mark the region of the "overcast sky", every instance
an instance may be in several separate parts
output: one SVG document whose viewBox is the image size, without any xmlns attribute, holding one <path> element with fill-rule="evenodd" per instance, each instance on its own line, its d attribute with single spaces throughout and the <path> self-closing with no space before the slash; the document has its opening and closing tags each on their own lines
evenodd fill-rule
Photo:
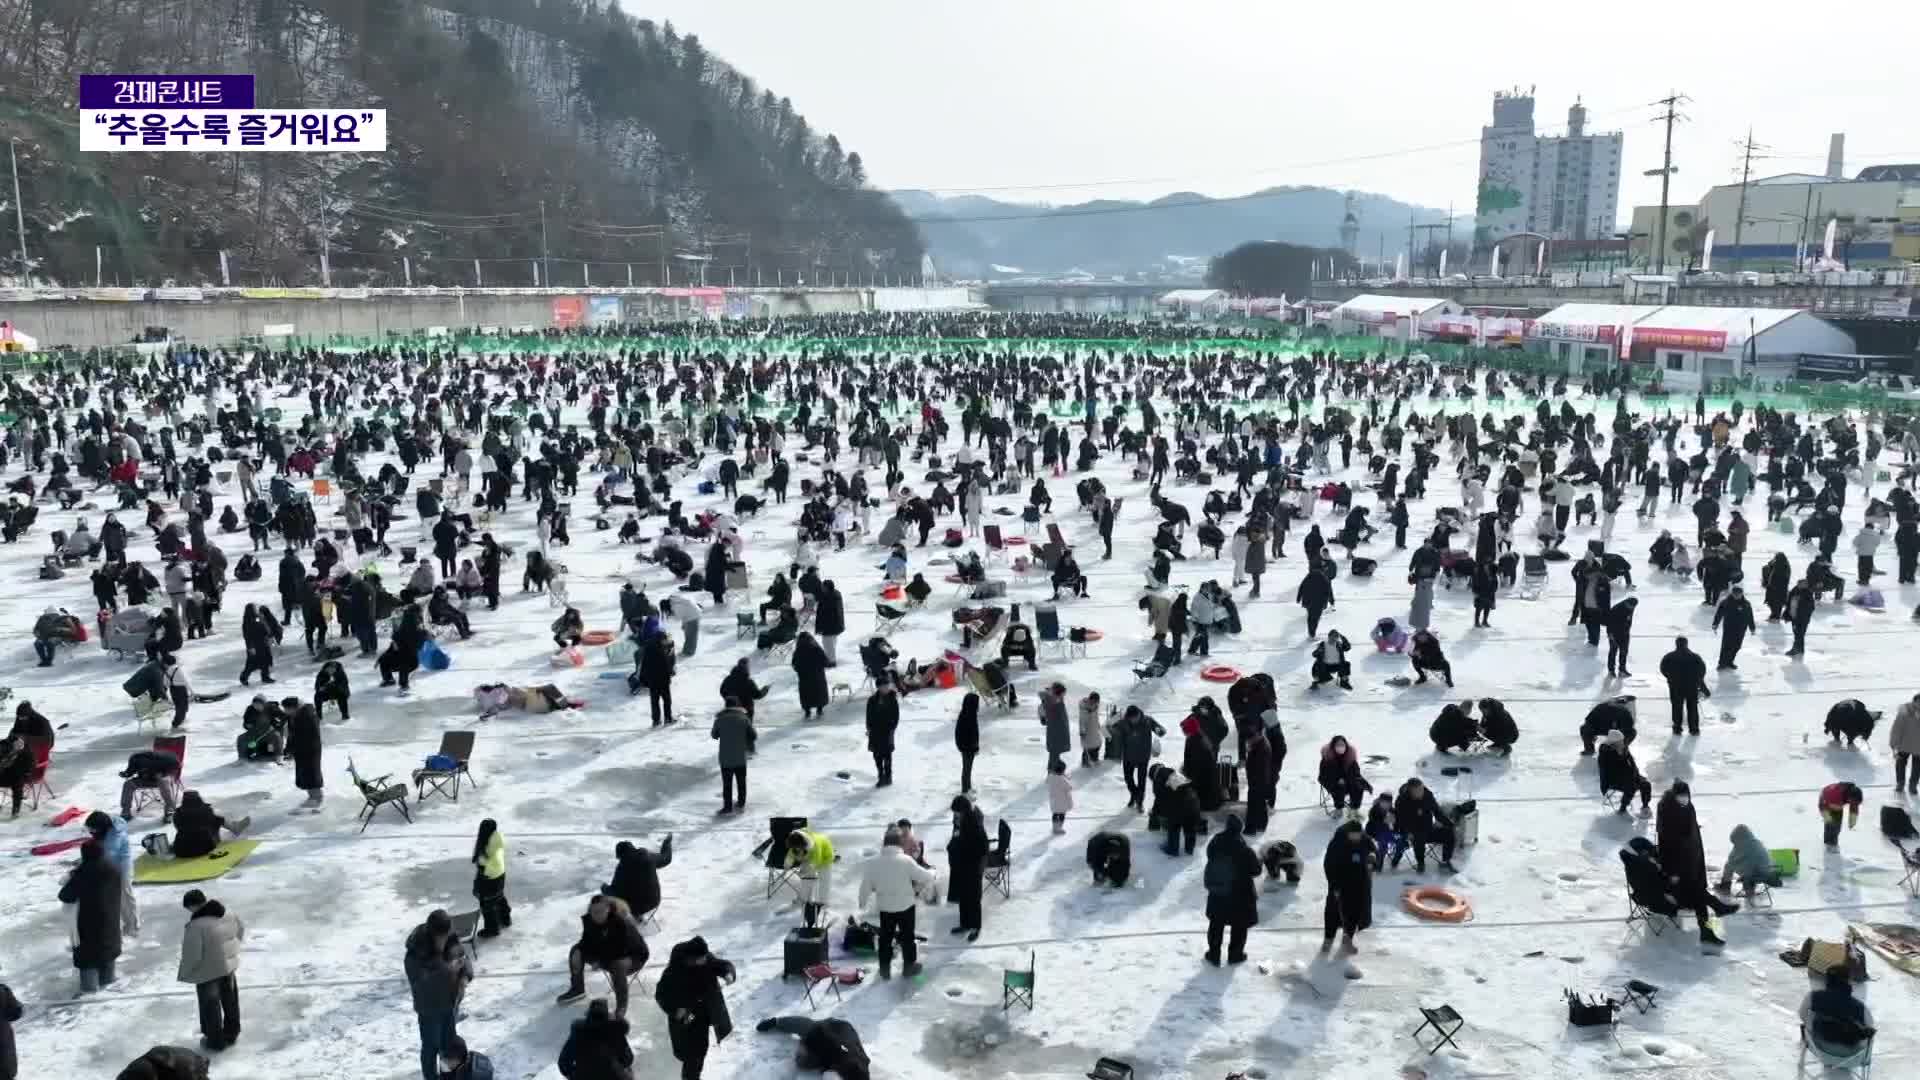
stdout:
<svg viewBox="0 0 1920 1080">
<path fill-rule="evenodd" d="M 1100 197 L 1145 198 L 1185 189 L 1224 196 L 1285 183 L 1364 189 L 1431 206 L 1472 210 L 1479 140 L 1496 89 L 1536 87 L 1536 129 L 1558 134 L 1577 94 L 1589 106 L 1589 130 L 1624 130 L 1626 167 L 1620 202 L 1623 223 L 1634 204 L 1658 202 L 1658 180 L 1640 174 L 1660 164 L 1661 131 L 1652 102 L 1674 88 L 1692 97 L 1674 134 L 1675 202 L 1694 202 L 1713 184 L 1739 180 L 1739 142 L 1748 126 L 1773 157 L 1755 162 L 1755 174 L 1823 170 L 1829 133 L 1847 133 L 1847 176 L 1868 164 L 1920 160 L 1920 125 L 1911 121 L 1916 72 L 1893 58 L 1920 37 L 1920 4 L 1836 0 L 1816 6 L 1627 0 L 1600 7 L 1386 2 L 1302 6 L 1250 0 L 974 0 L 945 4 L 892 0 L 619 0 L 633 14 L 671 22 L 767 88 L 789 97 L 814 127 L 862 154 L 876 186 L 977 192 L 1016 201 L 1065 203 Z"/>
</svg>

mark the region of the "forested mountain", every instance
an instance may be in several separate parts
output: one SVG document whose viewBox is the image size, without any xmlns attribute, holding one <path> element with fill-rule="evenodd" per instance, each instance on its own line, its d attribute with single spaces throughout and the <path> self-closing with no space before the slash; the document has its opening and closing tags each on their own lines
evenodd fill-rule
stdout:
<svg viewBox="0 0 1920 1080">
<path fill-rule="evenodd" d="M 995 264 L 1031 273 L 1057 273 L 1077 269 L 1099 274 L 1125 274 L 1155 270 L 1170 256 L 1210 257 L 1249 241 L 1281 241 L 1317 248 L 1338 247 L 1346 193 L 1325 187 L 1273 187 L 1239 197 L 1213 198 L 1189 192 L 1172 194 L 1149 202 L 1107 200 L 1053 207 L 1009 203 L 979 196 L 944 197 L 921 191 L 895 191 L 892 198 L 918 221 L 932 257 L 943 273 L 963 277 L 987 276 Z M 1406 249 L 1408 221 L 1442 222 L 1445 212 L 1408 205 L 1381 194 L 1356 193 L 1356 208 L 1360 230 L 1356 253 L 1365 260 Z M 1470 234 L 1470 221 L 1460 227 Z"/>
<path fill-rule="evenodd" d="M 474 284 L 476 258 L 486 285 L 530 285 L 542 259 L 553 284 L 581 284 L 659 283 L 665 270 L 678 285 L 706 270 L 708 283 L 854 279 L 918 273 L 922 247 L 916 228 L 884 194 L 867 189 L 862 157 L 811 125 L 792 102 L 707 52 L 694 33 L 624 15 L 610 0 L 0 0 L 0 138 L 16 137 L 31 270 L 37 280 L 92 284 L 99 247 L 105 283 L 219 283 L 219 252 L 227 251 L 233 284 L 317 284 L 322 247 L 331 252 L 332 284 L 401 285 L 405 256 L 416 284 Z M 78 75 L 110 72 L 252 72 L 258 107 L 385 107 L 390 131 L 387 154 L 79 154 L 75 113 Z M 9 187 L 1 182 L 0 276 L 19 275 Z"/>
</svg>

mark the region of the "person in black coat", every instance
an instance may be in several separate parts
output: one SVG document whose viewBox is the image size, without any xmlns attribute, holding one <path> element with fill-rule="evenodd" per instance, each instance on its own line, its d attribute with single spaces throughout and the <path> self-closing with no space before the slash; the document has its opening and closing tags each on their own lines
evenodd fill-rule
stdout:
<svg viewBox="0 0 1920 1080">
<path fill-rule="evenodd" d="M 1631 640 L 1633 623 L 1638 601 L 1636 597 L 1628 597 L 1613 605 L 1608 611 L 1605 624 L 1608 641 L 1607 665 L 1609 675 L 1624 678 L 1632 674 L 1626 669 Z"/>
<path fill-rule="evenodd" d="M 825 652 L 810 633 L 800 633 L 797 638 L 790 665 L 798 676 L 798 692 L 804 720 L 821 718 L 830 701 L 830 694 L 826 672 L 830 665 Z"/>
<path fill-rule="evenodd" d="M 1677 736 L 1682 733 L 1683 713 L 1687 732 L 1694 736 L 1700 735 L 1699 698 L 1712 696 L 1705 685 L 1706 671 L 1704 661 L 1688 648 L 1688 639 L 1683 636 L 1675 639 L 1675 649 L 1662 658 L 1659 670 L 1667 682 L 1672 710 L 1672 733 Z"/>
<path fill-rule="evenodd" d="M 1417 777 L 1408 780 L 1399 790 L 1392 805 L 1396 830 L 1408 837 L 1410 849 L 1414 854 L 1416 872 L 1425 872 L 1426 845 L 1437 844 L 1441 847 L 1440 870 L 1446 873 L 1456 872 L 1451 862 L 1456 842 L 1456 833 L 1453 823 L 1445 814 L 1432 792 Z"/>
<path fill-rule="evenodd" d="M 1157 765 L 1149 769 L 1148 776 L 1154 799 L 1149 815 L 1149 830 L 1158 827 L 1165 831 L 1164 852 L 1171 856 L 1193 853 L 1202 819 L 1201 805 L 1192 784 L 1185 775 L 1165 765 Z"/>
<path fill-rule="evenodd" d="M 1898 583 L 1905 585 L 1915 584 L 1916 570 L 1920 568 L 1920 523 L 1910 518 L 1901 521 L 1895 530 L 1894 537 L 1897 559 Z"/>
<path fill-rule="evenodd" d="M 969 691 L 965 696 L 954 729 L 955 746 L 961 757 L 961 795 L 972 794 L 972 767 L 980 745 L 979 715 L 980 699 L 977 693 Z"/>
<path fill-rule="evenodd" d="M 293 610 L 299 607 L 302 588 L 306 581 L 306 569 L 292 547 L 287 547 L 278 566 L 278 592 L 283 606 L 283 621 L 291 622 Z"/>
<path fill-rule="evenodd" d="M 340 711 L 342 721 L 350 720 L 350 707 L 351 689 L 344 667 L 336 660 L 329 660 L 321 666 L 315 677 L 313 705 L 316 711 L 328 701 L 334 702 Z"/>
<path fill-rule="evenodd" d="M 429 637 L 418 606 L 409 605 L 403 612 L 387 649 L 381 653 L 377 663 L 383 687 L 395 685 L 396 678 L 402 694 L 408 692 L 410 676 L 419 667 L 419 652 Z"/>
<path fill-rule="evenodd" d="M 1785 553 L 1776 553 L 1762 568 L 1760 578 L 1763 590 L 1763 599 L 1769 611 L 1768 622 L 1780 621 L 1787 605 L 1788 597 L 1792 584 L 1792 567 Z"/>
<path fill-rule="evenodd" d="M 295 786 L 307 794 L 306 804 L 316 808 L 322 803 L 324 784 L 322 769 L 322 738 L 318 712 L 315 705 L 302 703 L 294 710 L 288 725 L 286 755 L 293 759 Z"/>
<path fill-rule="evenodd" d="M 953 816 L 952 835 L 946 848 L 949 863 L 948 898 L 960 908 L 958 924 L 950 933 L 968 935 L 968 941 L 977 940 L 982 924 L 982 907 L 984 867 L 990 844 L 981 813 L 970 800 L 957 795 L 950 804 Z"/>
<path fill-rule="evenodd" d="M 672 837 L 669 833 L 655 852 L 622 840 L 615 847 L 617 863 L 612 880 L 603 890 L 606 894 L 624 901 L 637 920 L 643 920 L 660 906 L 661 894 L 658 871 L 672 865 Z"/>
<path fill-rule="evenodd" d="M 730 552 L 725 542 L 717 541 L 708 548 L 704 565 L 704 580 L 707 592 L 711 595 L 715 607 L 720 606 L 725 600 L 727 571 L 730 563 Z"/>
<path fill-rule="evenodd" d="M 1496 607 L 1499 584 L 1499 575 L 1497 565 L 1491 558 L 1475 561 L 1470 583 L 1473 599 L 1475 628 L 1490 627 L 1490 612 Z"/>
<path fill-rule="evenodd" d="M 181 1047 L 166 1045 L 156 1045 L 124 1067 L 117 1075 L 116 1080 L 208 1080 L 210 1064 L 207 1058 L 197 1052 Z"/>
<path fill-rule="evenodd" d="M 1454 686 L 1450 663 L 1445 657 L 1438 638 L 1430 630 L 1422 629 L 1413 633 L 1408 655 L 1416 675 L 1416 683 L 1426 683 L 1428 671 L 1440 673 L 1449 689 Z"/>
<path fill-rule="evenodd" d="M 729 699 L 737 701 L 750 717 L 754 715 L 756 702 L 766 696 L 770 688 L 761 686 L 754 681 L 747 658 L 740 658 L 723 679 L 719 689 L 723 703 Z"/>
<path fill-rule="evenodd" d="M 1348 821 L 1335 830 L 1324 855 L 1323 866 L 1328 892 L 1323 911 L 1323 953 L 1331 950 L 1337 934 L 1343 934 L 1342 951 L 1348 954 L 1357 953 L 1356 934 L 1371 926 L 1371 892 L 1373 873 L 1378 867 L 1377 850 L 1358 821 Z"/>
<path fill-rule="evenodd" d="M 1603 800 L 1615 791 L 1621 794 L 1621 802 L 1617 813 L 1627 815 L 1633 797 L 1638 793 L 1643 814 L 1650 811 L 1651 797 L 1651 783 L 1644 778 L 1631 753 L 1626 735 L 1617 729 L 1608 731 L 1602 738 L 1598 756 L 1596 761 Z"/>
<path fill-rule="evenodd" d="M 895 733 L 900 721 L 899 700 L 892 686 L 882 685 L 877 688 L 867 701 L 865 721 L 868 749 L 876 765 L 876 787 L 889 787 L 893 781 L 892 759 L 895 743 Z"/>
<path fill-rule="evenodd" d="M 591 966 L 609 973 L 614 990 L 616 1018 L 624 1019 L 628 1006 L 630 977 L 642 969 L 650 956 L 648 946 L 628 905 L 616 897 L 600 894 L 590 900 L 587 913 L 580 917 L 581 931 L 578 941 L 570 948 L 568 956 L 569 986 L 557 999 L 563 1005 L 585 997 L 585 968 Z"/>
<path fill-rule="evenodd" d="M 1735 660 L 1748 632 L 1758 630 L 1752 606 L 1738 586 L 1734 586 L 1728 596 L 1716 609 L 1712 622 L 1712 628 L 1723 630 L 1717 670 L 1737 670 Z"/>
<path fill-rule="evenodd" d="M 1296 601 L 1305 608 L 1309 638 L 1317 638 L 1319 624 L 1324 611 L 1335 606 L 1335 596 L 1331 582 L 1316 568 L 1308 571 L 1296 590 Z"/>
<path fill-rule="evenodd" d="M 219 846 L 221 829 L 225 829 L 238 837 L 250 826 L 250 816 L 229 820 L 215 812 L 196 790 L 185 791 L 173 816 L 175 831 L 171 844 L 172 855 L 176 858 L 195 858 L 212 853 Z"/>
<path fill-rule="evenodd" d="M 837 666 L 837 640 L 845 631 L 844 601 L 835 584 L 830 581 L 823 581 L 816 603 L 814 633 L 827 657 L 829 666 Z"/>
<path fill-rule="evenodd" d="M 733 963 L 712 954 L 703 938 L 697 936 L 673 945 L 667 967 L 663 970 L 655 990 L 655 1001 L 667 1018 L 672 1052 L 681 1063 L 681 1080 L 699 1080 L 709 1048 L 709 1032 L 714 1041 L 724 1041 L 733 1030 L 721 983 L 732 983 L 736 977 Z"/>
<path fill-rule="evenodd" d="M 650 639 L 642 645 L 636 659 L 636 687 L 648 690 L 651 721 L 653 727 L 673 724 L 672 705 L 672 687 L 677 665 L 672 641 L 665 633 Z"/>
<path fill-rule="evenodd" d="M 870 1080 L 870 1061 L 856 1029 L 845 1020 L 831 1017 L 819 1020 L 810 1017 L 793 1015 L 766 1018 L 756 1023 L 756 1031 L 763 1033 L 778 1031 L 798 1038 L 794 1059 L 796 1067 L 803 1071 L 831 1071 L 843 1080 Z"/>
<path fill-rule="evenodd" d="M 1206 913 L 1208 921 L 1206 962 L 1217 967 L 1220 963 L 1223 931 L 1230 931 L 1226 963 L 1235 964 L 1247 961 L 1245 947 L 1249 928 L 1258 922 L 1257 885 L 1262 869 L 1259 858 L 1246 843 L 1240 817 L 1229 814 L 1221 832 L 1208 841 L 1203 879 L 1207 890 Z"/>
<path fill-rule="evenodd" d="M 0 983 L 0 1080 L 18 1080 L 18 1061 L 13 1024 L 23 1018 L 23 1008 L 8 986 Z"/>
<path fill-rule="evenodd" d="M 558 1069 L 565 1080 L 631 1080 L 634 1057 L 627 1041 L 629 1026 L 627 1020 L 610 1015 L 605 1000 L 595 1000 L 590 1005 L 586 1016 L 573 1023 L 558 1059 Z"/>
<path fill-rule="evenodd" d="M 460 535 L 460 529 L 450 513 L 443 513 L 439 521 L 433 526 L 432 537 L 434 542 L 433 553 L 439 564 L 440 578 L 451 579 L 456 571 L 454 560 Z"/>
<path fill-rule="evenodd" d="M 1429 737 L 1439 753 L 1450 753 L 1457 749 L 1462 752 L 1469 751 L 1479 735 L 1479 729 L 1470 712 L 1471 701 L 1447 704 L 1430 726 Z"/>
<path fill-rule="evenodd" d="M 90 839 L 80 846 L 80 860 L 59 891 L 59 901 L 77 905 L 75 931 L 76 943 L 72 949 L 72 964 L 79 972 L 81 994 L 91 993 L 112 984 L 115 978 L 114 965 L 122 950 L 121 906 L 124 887 L 120 872 L 108 858 L 104 847 L 98 840 Z"/>
<path fill-rule="evenodd" d="M 1492 698 L 1486 698 L 1479 701 L 1479 729 L 1481 737 L 1492 747 L 1493 752 L 1507 757 L 1520 736 L 1517 723 L 1502 701 Z"/>
</svg>

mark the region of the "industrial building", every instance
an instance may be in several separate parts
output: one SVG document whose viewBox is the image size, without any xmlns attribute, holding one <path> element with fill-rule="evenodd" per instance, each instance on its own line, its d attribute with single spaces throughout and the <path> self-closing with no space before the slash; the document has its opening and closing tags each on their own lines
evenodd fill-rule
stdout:
<svg viewBox="0 0 1920 1080">
<path fill-rule="evenodd" d="M 1475 248 L 1481 251 L 1512 236 L 1536 232 L 1556 240 L 1586 240 L 1608 238 L 1615 234 L 1623 138 L 1620 132 L 1587 134 L 1585 108 L 1577 103 L 1569 109 L 1565 136 L 1537 135 L 1534 125 L 1534 97 L 1517 91 L 1494 94 L 1493 123 L 1482 127 Z"/>
</svg>

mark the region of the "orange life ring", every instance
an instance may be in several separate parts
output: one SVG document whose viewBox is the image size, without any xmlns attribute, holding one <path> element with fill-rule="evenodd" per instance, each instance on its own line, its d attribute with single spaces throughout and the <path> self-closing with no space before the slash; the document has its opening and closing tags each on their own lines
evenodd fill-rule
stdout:
<svg viewBox="0 0 1920 1080">
<path fill-rule="evenodd" d="M 1423 919 L 1460 924 L 1470 918 L 1472 913 L 1470 905 L 1464 897 L 1449 889 L 1435 885 L 1411 887 L 1402 894 L 1403 907 L 1410 913 Z"/>
<path fill-rule="evenodd" d="M 1083 643 L 1101 641 L 1104 637 L 1104 633 L 1096 629 L 1086 628 L 1082 628 L 1082 639 Z"/>
<path fill-rule="evenodd" d="M 1003 546 L 1020 546 L 1025 545 L 1029 542 L 1025 537 L 1020 536 L 1003 537 Z"/>
<path fill-rule="evenodd" d="M 1202 669 L 1201 678 L 1206 681 L 1217 683 L 1230 683 L 1237 682 L 1242 676 L 1236 668 L 1224 665 L 1213 665 Z"/>
<path fill-rule="evenodd" d="M 590 646 L 603 646 L 611 643 L 614 639 L 614 633 L 609 630 L 588 630 L 582 634 L 581 643 Z"/>
</svg>

